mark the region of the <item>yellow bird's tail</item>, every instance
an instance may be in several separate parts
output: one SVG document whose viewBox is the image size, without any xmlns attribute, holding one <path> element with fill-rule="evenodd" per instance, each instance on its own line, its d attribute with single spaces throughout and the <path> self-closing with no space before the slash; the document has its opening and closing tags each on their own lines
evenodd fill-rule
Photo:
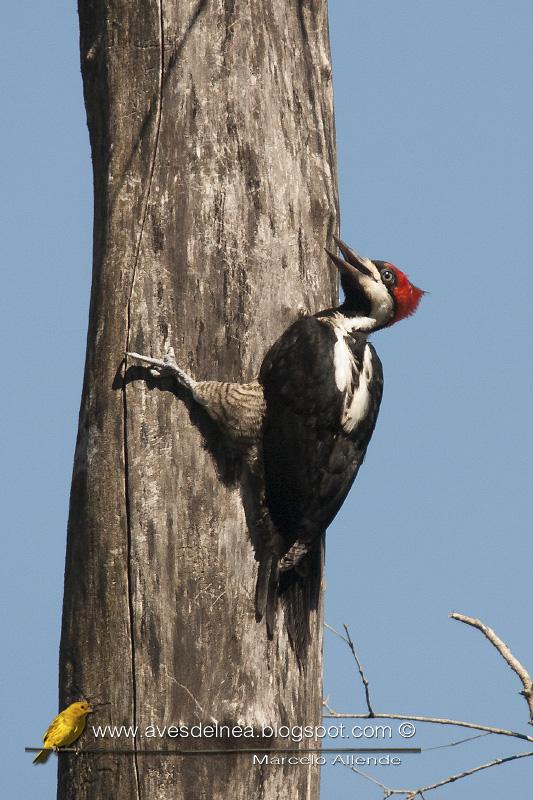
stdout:
<svg viewBox="0 0 533 800">
<path fill-rule="evenodd" d="M 42 749 L 36 756 L 33 760 L 33 764 L 41 763 L 45 763 L 48 759 L 52 751 L 49 749 Z"/>
</svg>

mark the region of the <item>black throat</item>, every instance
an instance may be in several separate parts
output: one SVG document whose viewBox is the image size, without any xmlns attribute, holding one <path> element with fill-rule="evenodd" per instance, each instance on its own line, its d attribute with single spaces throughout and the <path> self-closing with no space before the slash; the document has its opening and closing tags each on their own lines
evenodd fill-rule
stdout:
<svg viewBox="0 0 533 800">
<path fill-rule="evenodd" d="M 338 308 L 339 312 L 348 317 L 371 317 L 371 301 L 362 289 L 355 289 L 351 288 L 349 292 L 345 296 L 344 302 Z"/>
</svg>

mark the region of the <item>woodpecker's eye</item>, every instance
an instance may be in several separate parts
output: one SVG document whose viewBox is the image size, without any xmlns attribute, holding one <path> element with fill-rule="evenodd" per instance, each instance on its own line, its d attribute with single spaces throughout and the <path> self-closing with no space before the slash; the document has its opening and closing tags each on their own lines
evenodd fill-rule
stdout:
<svg viewBox="0 0 533 800">
<path fill-rule="evenodd" d="M 383 282 L 387 285 L 394 285 L 396 281 L 396 277 L 393 271 L 388 268 L 386 268 L 381 271 L 381 277 Z"/>
</svg>

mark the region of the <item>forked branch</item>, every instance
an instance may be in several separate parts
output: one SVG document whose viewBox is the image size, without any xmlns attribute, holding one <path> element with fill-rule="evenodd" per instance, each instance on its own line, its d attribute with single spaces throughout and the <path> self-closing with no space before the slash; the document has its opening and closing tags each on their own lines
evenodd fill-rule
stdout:
<svg viewBox="0 0 533 800">
<path fill-rule="evenodd" d="M 345 642 L 349 648 L 356 662 L 361 680 L 364 688 L 368 713 L 340 713 L 333 710 L 326 699 L 323 704 L 329 714 L 324 714 L 324 718 L 391 719 L 398 719 L 443 725 L 457 726 L 482 731 L 488 734 L 508 736 L 533 742 L 533 737 L 516 731 L 464 721 L 416 715 L 407 715 L 394 713 L 374 712 L 370 703 L 369 690 L 369 683 L 357 654 L 347 626 L 343 625 L 346 635 L 344 635 L 327 624 L 326 627 Z M 486 769 L 516 760 L 533 756 L 533 750 L 493 760 L 450 776 L 431 784 L 415 789 L 389 787 L 355 767 L 347 765 L 352 771 L 381 788 L 384 800 L 393 796 L 404 796 L 406 800 L 413 800 L 424 797 L 426 793 Z M 480 630 L 499 652 L 509 666 L 519 677 L 524 688 L 521 693 L 528 703 L 530 714 L 529 724 L 533 724 L 533 689 L 531 677 L 526 669 L 493 630 L 477 619 L 453 612 L 450 617 Z M 470 737 L 444 746 L 454 746 L 469 741 Z"/>
</svg>

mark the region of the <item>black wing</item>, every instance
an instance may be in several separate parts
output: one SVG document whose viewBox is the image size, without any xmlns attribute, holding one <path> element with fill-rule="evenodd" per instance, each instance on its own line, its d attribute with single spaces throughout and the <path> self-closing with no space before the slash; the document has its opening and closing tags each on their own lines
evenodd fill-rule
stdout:
<svg viewBox="0 0 533 800">
<path fill-rule="evenodd" d="M 308 544 L 320 537 L 338 512 L 355 478 L 363 459 L 375 425 L 382 394 L 382 373 L 380 360 L 372 347 L 373 380 L 370 389 L 370 403 L 366 417 L 348 435 L 340 427 L 343 398 L 335 383 L 333 358 L 336 336 L 332 326 L 312 316 L 295 322 L 273 346 L 264 359 L 259 378 L 265 391 L 266 411 L 263 426 L 263 454 L 266 489 L 266 501 L 274 524 L 283 537 L 287 552 L 296 541 L 294 563 L 306 553 Z M 366 338 L 365 334 L 357 334 L 348 339 L 357 364 L 362 364 Z"/>
</svg>

